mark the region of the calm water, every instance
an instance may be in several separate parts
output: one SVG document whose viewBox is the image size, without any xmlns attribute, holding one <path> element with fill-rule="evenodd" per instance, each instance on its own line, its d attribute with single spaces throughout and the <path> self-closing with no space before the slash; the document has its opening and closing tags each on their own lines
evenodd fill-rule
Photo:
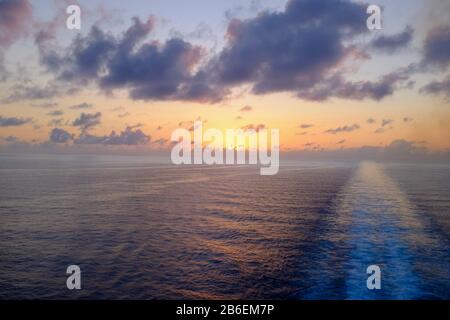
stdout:
<svg viewBox="0 0 450 320">
<path fill-rule="evenodd" d="M 441 165 L 381 164 L 372 162 L 352 163 L 291 163 L 284 165 L 277 176 L 260 176 L 257 167 L 176 167 L 143 157 L 55 156 L 2 156 L 0 161 L 0 298 L 62 298 L 199 299 L 208 298 L 343 299 L 369 299 L 373 298 L 404 299 L 421 298 L 425 299 L 450 298 L 450 166 Z M 380 265 L 382 272 L 382 290 L 370 292 L 366 287 L 366 267 L 372 264 Z M 82 272 L 82 291 L 66 290 L 66 267 L 72 264 L 80 265 Z"/>
</svg>

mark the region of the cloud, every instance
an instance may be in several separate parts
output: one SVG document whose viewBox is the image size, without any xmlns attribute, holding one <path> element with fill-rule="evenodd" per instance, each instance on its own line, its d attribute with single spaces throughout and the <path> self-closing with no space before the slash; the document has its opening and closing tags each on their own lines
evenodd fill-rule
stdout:
<svg viewBox="0 0 450 320">
<path fill-rule="evenodd" d="M 0 141 L 4 141 L 8 143 L 14 143 L 19 142 L 19 140 L 16 136 L 12 136 L 2 137 L 0 135 Z"/>
<path fill-rule="evenodd" d="M 54 102 L 44 102 L 46 103 L 32 104 L 34 103 L 30 104 L 32 107 L 38 108 L 49 109 L 54 108 L 58 106 L 59 106 L 59 104 Z"/>
<path fill-rule="evenodd" d="M 0 47 L 5 48 L 9 47 L 14 42 L 28 33 L 32 20 L 32 7 L 28 0 L 0 0 Z"/>
<path fill-rule="evenodd" d="M 76 127 L 78 127 L 83 131 L 85 131 L 99 124 L 100 124 L 102 114 L 99 112 L 95 113 L 81 113 L 79 117 L 73 121 L 72 125 Z"/>
<path fill-rule="evenodd" d="M 298 96 L 304 99 L 316 101 L 323 101 L 333 97 L 356 100 L 371 99 L 377 101 L 379 101 L 388 96 L 392 95 L 401 85 L 409 79 L 409 70 L 405 69 L 400 69 L 383 76 L 376 81 L 366 81 L 350 82 L 346 80 L 340 75 L 334 75 L 326 79 L 323 79 L 321 82 L 305 88 L 298 90 Z"/>
<path fill-rule="evenodd" d="M 302 129 L 307 129 L 315 126 L 312 124 L 301 124 L 298 126 Z"/>
<path fill-rule="evenodd" d="M 63 125 L 64 119 L 62 118 L 56 118 L 58 119 L 53 119 L 48 122 L 48 126 L 52 127 L 56 127 L 61 126 Z"/>
<path fill-rule="evenodd" d="M 386 130 L 385 128 L 381 127 L 379 128 L 378 128 L 373 132 L 376 134 L 383 134 Z"/>
<path fill-rule="evenodd" d="M 397 34 L 389 36 L 383 35 L 376 38 L 370 43 L 370 47 L 376 51 L 384 52 L 389 53 L 393 53 L 399 50 L 407 47 L 411 42 L 413 38 L 413 29 L 408 26 L 405 30 Z"/>
<path fill-rule="evenodd" d="M 404 117 L 403 120 L 404 123 L 409 123 L 413 121 L 414 119 L 410 117 Z"/>
<path fill-rule="evenodd" d="M 338 140 L 337 144 L 342 144 L 346 142 L 346 140 L 344 139 L 339 141 Z"/>
<path fill-rule="evenodd" d="M 320 145 L 321 144 L 319 144 L 315 142 L 310 142 L 303 144 L 304 147 L 309 150 L 320 150 L 322 149 Z"/>
<path fill-rule="evenodd" d="M 126 109 L 122 106 L 117 106 L 119 107 L 115 107 L 111 109 L 111 111 L 116 112 L 122 111 Z"/>
<path fill-rule="evenodd" d="M 95 107 L 91 104 L 85 103 L 86 102 L 79 104 L 71 106 L 69 108 L 74 110 L 91 109 Z"/>
<path fill-rule="evenodd" d="M 251 106 L 247 105 L 243 107 L 239 110 L 242 112 L 249 112 L 253 110 L 253 108 Z"/>
<path fill-rule="evenodd" d="M 393 123 L 395 121 L 391 119 L 383 119 L 382 122 L 382 127 L 384 127 Z"/>
<path fill-rule="evenodd" d="M 72 95 L 78 92 L 80 88 L 74 87 L 69 87 L 61 85 L 59 82 L 51 82 L 44 86 L 34 85 L 29 85 L 17 84 L 12 87 L 9 91 L 10 92 L 8 96 L 0 100 L 1 102 L 6 104 L 23 101 L 24 100 L 48 100 L 57 97 L 67 95 Z M 41 104 L 36 104 L 35 106 L 45 107 L 49 108 L 55 106 L 50 103 L 43 103 Z"/>
<path fill-rule="evenodd" d="M 429 31 L 426 37 L 424 44 L 424 55 L 423 59 L 422 64 L 427 66 L 428 65 L 437 67 L 441 68 L 445 68 L 449 65 L 450 61 L 450 24 L 435 27 Z"/>
<path fill-rule="evenodd" d="M 422 61 L 417 65 L 413 65 L 411 72 L 417 72 L 436 71 L 440 72 L 447 69 L 450 63 L 450 23 L 434 26 L 427 34 L 423 46 L 423 54 Z M 419 92 L 423 94 L 428 94 L 443 95 L 448 99 L 450 99 L 450 75 L 447 75 L 447 77 L 440 81 L 433 81 L 422 87 Z"/>
<path fill-rule="evenodd" d="M 155 140 L 151 143 L 160 147 L 163 147 L 169 144 L 170 144 L 170 140 L 164 138 L 160 138 L 160 139 Z"/>
<path fill-rule="evenodd" d="M 5 52 L 13 43 L 27 35 L 32 25 L 32 7 L 28 0 L 0 0 L 0 81 L 5 81 L 11 74 L 5 66 L 4 55 Z"/>
<path fill-rule="evenodd" d="M 444 80 L 440 81 L 433 81 L 421 88 L 420 92 L 426 94 L 441 94 L 450 99 L 450 76 L 447 76 Z"/>
<path fill-rule="evenodd" d="M 228 26 L 227 35 L 229 42 L 211 68 L 221 83 L 234 85 L 249 82 L 253 82 L 253 93 L 265 93 L 279 91 L 293 91 L 300 87 L 311 87 L 312 83 L 322 79 L 327 72 L 343 60 L 349 52 L 349 48 L 344 45 L 344 40 L 367 30 L 365 26 L 365 8 L 361 5 L 346 1 L 332 0 L 322 3 L 312 0 L 291 0 L 287 4 L 284 12 L 265 12 L 252 19 L 244 20 L 233 19 Z"/>
<path fill-rule="evenodd" d="M 63 129 L 55 128 L 50 132 L 49 141 L 55 143 L 66 143 L 73 139 L 73 135 Z"/>
<path fill-rule="evenodd" d="M 76 144 L 91 144 L 114 145 L 124 145 L 126 146 L 141 145 L 145 144 L 151 141 L 151 137 L 143 132 L 139 129 L 134 129 L 131 127 L 127 127 L 126 129 L 118 134 L 114 130 L 109 135 L 105 136 L 96 136 L 85 133 L 80 135 L 75 141 Z"/>
<path fill-rule="evenodd" d="M 10 91 L 11 93 L 6 98 L 2 99 L 2 102 L 7 104 L 9 103 L 18 102 L 24 100 L 32 100 L 49 99 L 53 98 L 58 95 L 59 95 L 59 91 L 55 87 L 49 86 L 43 87 L 18 84 L 13 87 Z"/>
<path fill-rule="evenodd" d="M 56 110 L 54 111 L 48 112 L 46 115 L 54 117 L 63 115 L 65 113 L 61 110 Z"/>
<path fill-rule="evenodd" d="M 143 22 L 138 18 L 133 18 L 133 24 L 119 38 L 106 33 L 94 25 L 87 36 L 80 36 L 72 43 L 64 54 L 58 54 L 48 48 L 42 48 L 41 53 L 41 62 L 46 64 L 48 70 L 56 74 L 58 79 L 86 83 L 94 80 L 106 93 L 116 89 L 128 88 L 131 99 L 142 100 L 187 100 L 207 102 L 220 100 L 223 93 L 217 92 L 210 86 L 208 77 L 205 72 L 194 72 L 204 54 L 204 50 L 179 38 L 172 38 L 163 43 L 154 41 L 150 42 L 144 42 L 154 26 L 154 18 L 150 17 L 147 21 Z"/>
<path fill-rule="evenodd" d="M 438 151 L 431 151 L 425 148 L 422 142 L 403 140 L 405 139 L 398 139 L 383 147 L 379 146 L 365 146 L 354 148 L 342 148 L 330 150 L 326 150 L 321 148 L 311 148 L 300 151 L 296 151 L 286 152 L 282 155 L 283 159 L 297 159 L 320 160 L 327 159 L 358 160 L 383 161 L 390 160 L 414 161 L 412 162 L 422 161 L 435 163 L 438 162 L 447 163 L 450 159 L 450 150 Z"/>
<path fill-rule="evenodd" d="M 380 100 L 392 94 L 400 83 L 408 79 L 408 74 L 397 70 L 374 81 L 350 82 L 346 80 L 340 67 L 347 58 L 354 56 L 355 46 L 348 44 L 367 31 L 366 24 L 366 4 L 339 0 L 331 0 L 323 2 L 311 0 L 290 0 L 283 12 L 265 12 L 252 19 L 243 20 L 233 19 L 229 24 L 227 33 L 228 43 L 219 55 L 210 62 L 207 69 L 215 81 L 225 86 L 235 86 L 250 83 L 253 93 L 260 94 L 275 92 L 294 92 L 301 99 L 320 101 L 333 97 L 361 100 L 366 98 Z"/>
<path fill-rule="evenodd" d="M 376 120 L 372 118 L 369 118 L 365 121 L 369 124 L 375 124 L 376 122 Z"/>
<path fill-rule="evenodd" d="M 10 117 L 6 117 L 0 116 L 0 127 L 4 127 L 21 126 L 29 123 L 33 120 L 30 118 L 24 118 Z"/>
<path fill-rule="evenodd" d="M 119 114 L 118 117 L 119 118 L 124 118 L 129 116 L 131 114 L 128 112 L 124 112 L 126 113 Z"/>
<path fill-rule="evenodd" d="M 171 100 L 194 101 L 205 103 L 216 103 L 228 97 L 233 89 L 244 84 L 249 85 L 253 94 L 263 94 L 277 92 L 292 92 L 302 99 L 319 101 L 334 97 L 349 99 L 372 99 L 378 101 L 394 93 L 402 82 L 408 80 L 408 75 L 397 70 L 374 81 L 351 82 L 346 80 L 343 62 L 353 58 L 358 49 L 354 43 L 366 32 L 366 4 L 342 0 L 328 0 L 324 2 L 313 0 L 289 0 L 283 11 L 265 11 L 252 18 L 243 20 L 233 19 L 229 22 L 226 35 L 227 42 L 217 55 L 208 56 L 205 48 L 192 44 L 178 37 L 170 38 L 165 42 L 149 41 L 148 37 L 154 28 L 154 18 L 150 17 L 146 22 L 134 17 L 132 25 L 119 36 L 114 36 L 105 32 L 95 24 L 87 35 L 79 35 L 62 54 L 45 46 L 41 51 L 41 62 L 61 80 L 83 83 L 94 82 L 107 94 L 117 89 L 127 89 L 131 98 L 137 100 Z M 388 38 L 384 38 L 383 46 L 388 46 Z M 390 39 L 391 43 L 400 42 L 401 39 Z"/>
<path fill-rule="evenodd" d="M 347 125 L 340 127 L 335 128 L 326 130 L 325 132 L 331 134 L 335 134 L 347 132 L 351 132 L 360 129 L 360 127 L 358 124 L 354 124 L 352 125 Z"/>
<path fill-rule="evenodd" d="M 86 83 L 90 78 L 95 79 L 109 53 L 115 46 L 114 38 L 106 34 L 96 26 L 93 26 L 88 36 L 84 37 L 80 35 L 75 39 L 69 47 L 67 52 L 61 54 L 56 49 L 52 48 L 45 37 L 40 41 L 36 39 L 39 49 L 41 62 L 48 70 L 57 74 L 60 80 L 72 80 L 81 83 Z"/>
<path fill-rule="evenodd" d="M 264 124 L 248 124 L 240 128 L 245 131 L 250 130 L 258 131 L 262 130 L 266 128 L 266 125 Z"/>
<path fill-rule="evenodd" d="M 390 145 L 386 146 L 385 151 L 384 149 L 385 153 L 386 154 L 392 157 L 405 156 L 411 155 L 412 156 L 415 154 L 422 153 L 425 151 L 424 147 L 417 143 L 418 142 L 403 140 L 405 139 L 400 139 L 392 141 Z"/>
</svg>

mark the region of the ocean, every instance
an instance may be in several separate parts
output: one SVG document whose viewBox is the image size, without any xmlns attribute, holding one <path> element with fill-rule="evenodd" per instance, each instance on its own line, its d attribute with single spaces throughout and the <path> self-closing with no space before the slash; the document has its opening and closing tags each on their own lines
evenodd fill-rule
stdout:
<svg viewBox="0 0 450 320">
<path fill-rule="evenodd" d="M 364 162 L 283 162 L 276 176 L 260 176 L 258 168 L 250 166 L 178 166 L 162 163 L 158 159 L 141 156 L 47 155 L 2 155 L 0 161 L 0 299 L 450 299 L 450 165 Z M 66 269 L 70 264 L 81 267 L 81 290 L 68 290 Z M 378 265 L 381 271 L 381 290 L 369 290 L 366 285 L 368 265 Z"/>
</svg>

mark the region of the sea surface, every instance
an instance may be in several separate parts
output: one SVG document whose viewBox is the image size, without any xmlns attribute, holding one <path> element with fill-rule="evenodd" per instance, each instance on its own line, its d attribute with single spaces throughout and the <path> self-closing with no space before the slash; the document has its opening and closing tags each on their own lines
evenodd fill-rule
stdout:
<svg viewBox="0 0 450 320">
<path fill-rule="evenodd" d="M 140 156 L 38 155 L 0 155 L 0 299 L 248 299 L 450 299 L 450 165 L 359 162 L 285 162 L 276 176 L 260 176 L 258 168 L 249 166 L 177 166 L 159 163 L 157 159 Z M 81 290 L 68 290 L 66 269 L 70 264 L 81 267 Z M 378 265 L 381 271 L 381 290 L 369 290 L 366 285 L 368 265 Z"/>
</svg>

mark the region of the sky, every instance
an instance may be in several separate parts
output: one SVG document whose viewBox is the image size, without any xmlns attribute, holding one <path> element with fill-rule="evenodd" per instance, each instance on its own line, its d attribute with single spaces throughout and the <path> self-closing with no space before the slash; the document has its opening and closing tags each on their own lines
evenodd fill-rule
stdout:
<svg viewBox="0 0 450 320">
<path fill-rule="evenodd" d="M 196 0 L 106 1 L 0 0 L 0 151 L 29 150 L 34 152 L 94 150 L 101 153 L 113 150 L 154 151 L 171 149 L 170 134 L 179 127 L 190 128 L 195 120 L 202 120 L 204 128 L 276 128 L 280 130 L 281 152 L 311 151 L 326 153 L 376 149 L 410 153 L 448 153 L 450 148 L 449 110 L 450 90 L 450 25 L 448 21 L 450 6 L 448 0 L 414 1 L 281 0 L 222 1 Z M 368 4 L 378 4 L 382 9 L 382 30 L 369 30 L 366 25 Z M 66 26 L 66 7 L 74 3 L 81 7 L 81 30 L 69 30 Z"/>
</svg>

